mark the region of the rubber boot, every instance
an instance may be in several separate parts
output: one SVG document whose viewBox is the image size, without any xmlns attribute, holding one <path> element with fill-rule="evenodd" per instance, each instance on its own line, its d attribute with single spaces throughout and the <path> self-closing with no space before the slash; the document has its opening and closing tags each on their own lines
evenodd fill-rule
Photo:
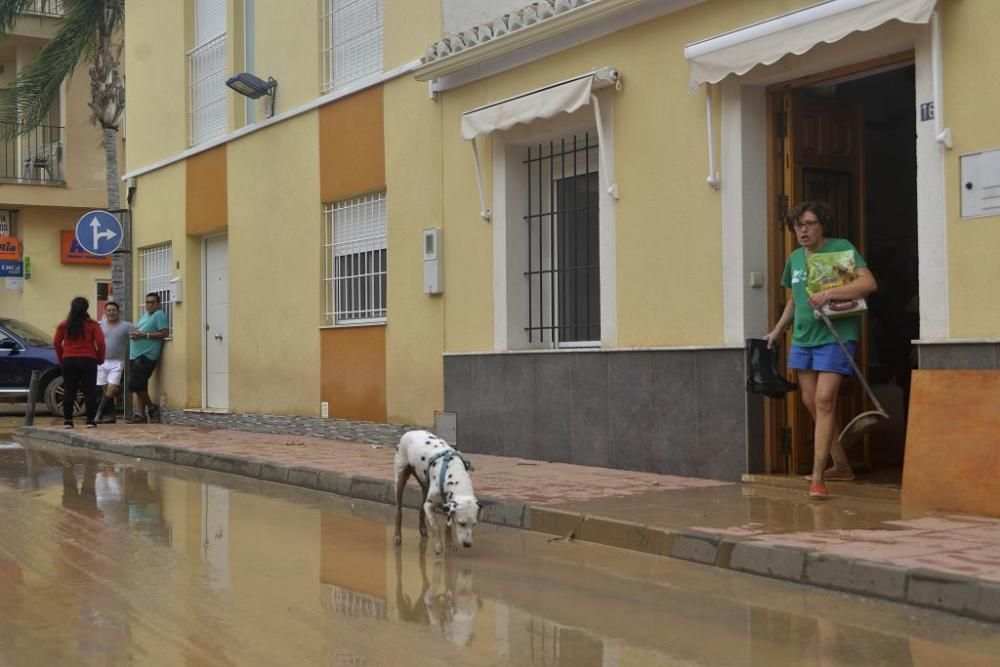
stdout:
<svg viewBox="0 0 1000 667">
<path fill-rule="evenodd" d="M 112 400 L 107 395 L 102 395 L 101 401 L 96 414 L 95 421 L 97 423 L 115 423 L 114 405 Z M 109 416 L 105 417 L 105 413 L 106 409 L 110 412 Z"/>
<path fill-rule="evenodd" d="M 774 350 L 768 348 L 766 339 L 747 339 L 746 344 L 747 366 L 748 373 L 747 382 L 747 391 L 751 393 L 757 393 L 773 398 L 783 398 L 788 392 L 797 388 L 796 384 L 788 381 L 779 374 L 777 367 L 777 356 Z"/>
</svg>

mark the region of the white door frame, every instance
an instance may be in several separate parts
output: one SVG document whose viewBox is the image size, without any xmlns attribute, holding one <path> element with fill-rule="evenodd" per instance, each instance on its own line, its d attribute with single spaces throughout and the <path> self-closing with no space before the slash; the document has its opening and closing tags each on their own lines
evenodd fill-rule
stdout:
<svg viewBox="0 0 1000 667">
<path fill-rule="evenodd" d="M 201 410 L 207 410 L 207 342 L 206 338 L 208 329 L 207 314 L 207 282 L 206 278 L 207 272 L 207 245 L 210 240 L 222 238 L 227 238 L 227 258 L 228 256 L 228 232 L 214 234 L 202 237 L 200 246 L 201 258 L 201 283 L 200 287 L 201 307 L 200 345 L 201 349 Z"/>
</svg>

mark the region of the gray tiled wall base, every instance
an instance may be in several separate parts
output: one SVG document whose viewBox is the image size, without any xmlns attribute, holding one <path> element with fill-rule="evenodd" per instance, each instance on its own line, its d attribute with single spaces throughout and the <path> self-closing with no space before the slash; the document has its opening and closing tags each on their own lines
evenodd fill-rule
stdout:
<svg viewBox="0 0 1000 667">
<path fill-rule="evenodd" d="M 950 343 L 948 344 L 924 344 L 918 346 L 919 354 L 919 368 L 927 370 L 1000 370 L 1000 344 L 994 343 Z"/>
<path fill-rule="evenodd" d="M 602 352 L 598 351 L 514 354 L 450 355 L 444 358 L 445 410 L 457 413 L 458 446 L 466 451 L 679 475 L 738 480 L 759 456 L 748 456 L 748 429 L 760 420 L 747 418 L 743 349 Z M 749 402 L 758 411 L 760 402 Z"/>
</svg>

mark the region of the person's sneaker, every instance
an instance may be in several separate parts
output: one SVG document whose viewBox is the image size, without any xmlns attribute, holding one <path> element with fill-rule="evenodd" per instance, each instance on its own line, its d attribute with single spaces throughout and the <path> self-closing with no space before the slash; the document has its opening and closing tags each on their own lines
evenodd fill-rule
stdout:
<svg viewBox="0 0 1000 667">
<path fill-rule="evenodd" d="M 69 420 L 65 421 L 64 420 L 63 428 L 66 429 L 72 429 L 74 426 L 73 422 Z"/>
<path fill-rule="evenodd" d="M 810 483 L 809 496 L 816 499 L 828 499 L 830 495 L 825 485 L 818 485 L 814 483 Z"/>
<path fill-rule="evenodd" d="M 149 423 L 162 423 L 161 412 L 159 406 L 153 406 L 148 409 L 149 417 Z"/>
<path fill-rule="evenodd" d="M 147 420 L 145 416 L 139 413 L 134 413 L 128 422 L 134 424 L 140 424 L 147 423 Z"/>
<path fill-rule="evenodd" d="M 85 427 L 86 428 L 96 428 L 97 424 L 93 421 L 87 421 Z"/>
<path fill-rule="evenodd" d="M 112 414 L 113 415 L 103 415 L 98 421 L 99 424 L 116 424 L 116 416 Z"/>
</svg>

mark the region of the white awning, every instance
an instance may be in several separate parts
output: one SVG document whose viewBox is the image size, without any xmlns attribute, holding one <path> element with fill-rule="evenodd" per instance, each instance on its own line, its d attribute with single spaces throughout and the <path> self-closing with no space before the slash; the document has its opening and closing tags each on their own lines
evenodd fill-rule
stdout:
<svg viewBox="0 0 1000 667">
<path fill-rule="evenodd" d="M 614 83 L 617 79 L 617 72 L 609 67 L 474 109 L 462 114 L 461 135 L 464 140 L 472 140 L 478 136 L 511 129 L 516 125 L 551 118 L 561 113 L 571 113 L 591 103 L 592 91 L 597 88 Z"/>
<path fill-rule="evenodd" d="M 790 54 L 803 54 L 818 44 L 835 42 L 854 32 L 872 30 L 892 20 L 918 24 L 929 23 L 937 0 L 828 0 L 818 4 L 718 36 L 688 45 L 683 53 L 690 66 L 689 88 L 693 91 L 702 83 L 717 83 L 731 74 L 741 75 L 758 65 L 769 65 Z"/>
<path fill-rule="evenodd" d="M 562 113 L 572 113 L 587 105 L 593 108 L 598 136 L 598 149 L 602 166 L 601 175 L 612 198 L 618 199 L 618 186 L 614 181 L 605 143 L 604 130 L 599 101 L 594 91 L 611 85 L 620 85 L 620 77 L 617 69 L 606 67 L 601 69 L 477 108 L 463 113 L 461 125 L 461 137 L 471 143 L 481 208 L 481 218 L 489 220 L 492 214 L 491 209 L 487 206 L 476 137 L 507 130 L 517 125 L 550 118 Z"/>
</svg>

